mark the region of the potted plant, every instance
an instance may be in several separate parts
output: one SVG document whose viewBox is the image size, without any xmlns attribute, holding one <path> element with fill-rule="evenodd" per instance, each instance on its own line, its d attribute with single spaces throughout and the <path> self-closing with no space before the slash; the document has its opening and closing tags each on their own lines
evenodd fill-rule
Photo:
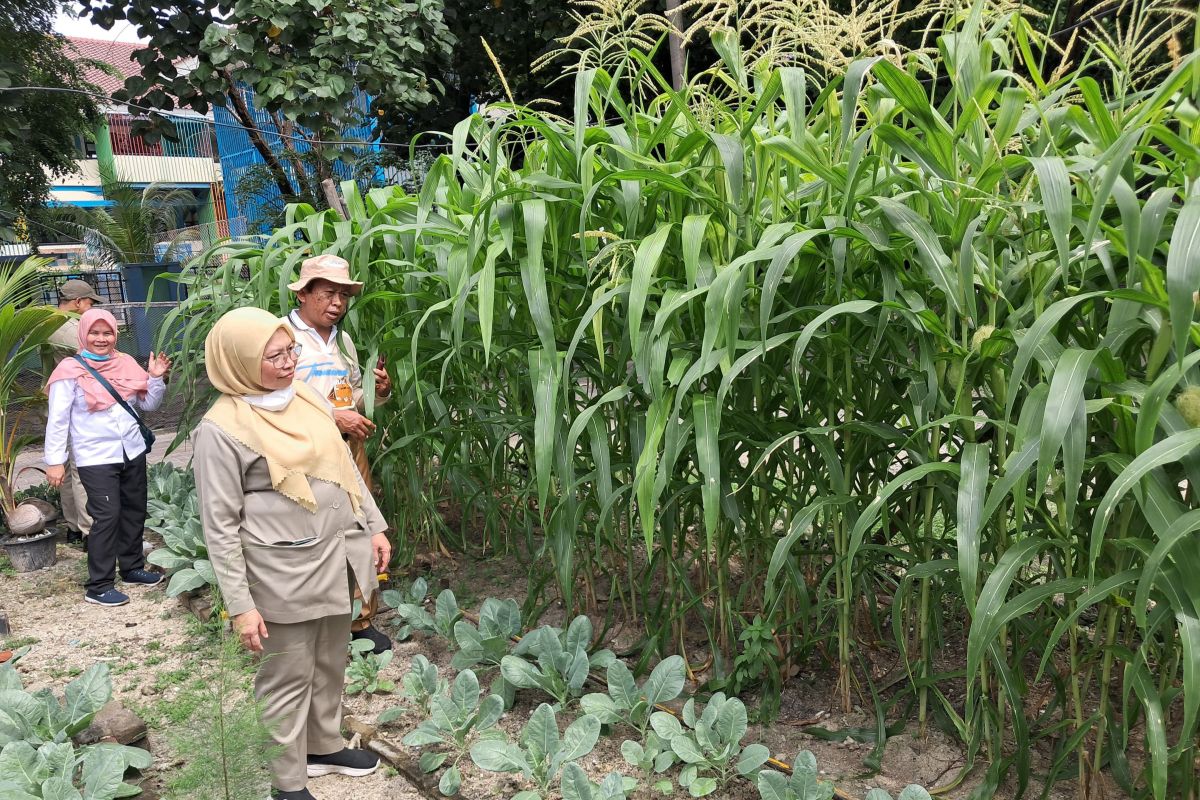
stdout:
<svg viewBox="0 0 1200 800">
<path fill-rule="evenodd" d="M 1 542 L 18 572 L 53 564 L 55 554 L 53 532 L 44 532 L 48 517 L 43 507 L 33 500 L 17 502 L 15 484 L 18 475 L 17 456 L 21 449 L 38 441 L 40 437 L 19 431 L 22 420 L 45 399 L 43 391 L 21 393 L 16 380 L 29 363 L 40 363 L 38 357 L 48 338 L 66 319 L 57 309 L 35 303 L 40 291 L 39 270 L 48 263 L 45 259 L 30 258 L 9 273 L 0 275 L 0 509 L 9 532 L 9 537 Z"/>
</svg>

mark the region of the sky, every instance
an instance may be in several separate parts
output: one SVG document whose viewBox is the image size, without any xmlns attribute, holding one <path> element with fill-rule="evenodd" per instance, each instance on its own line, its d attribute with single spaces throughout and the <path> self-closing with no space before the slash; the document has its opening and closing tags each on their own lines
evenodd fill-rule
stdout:
<svg viewBox="0 0 1200 800">
<path fill-rule="evenodd" d="M 120 23 L 112 30 L 106 30 L 92 24 L 86 20 L 75 19 L 64 13 L 60 12 L 55 22 L 54 28 L 56 32 L 66 35 L 110 41 L 132 42 L 144 42 L 145 40 L 138 37 L 133 26 L 127 23 Z"/>
</svg>

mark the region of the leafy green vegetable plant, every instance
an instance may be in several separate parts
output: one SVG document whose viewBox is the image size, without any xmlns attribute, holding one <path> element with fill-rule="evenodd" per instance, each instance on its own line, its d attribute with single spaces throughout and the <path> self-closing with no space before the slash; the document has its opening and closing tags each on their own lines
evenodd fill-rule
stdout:
<svg viewBox="0 0 1200 800">
<path fill-rule="evenodd" d="M 445 679 L 439 677 L 437 667 L 423 655 L 419 654 L 412 658 L 410 670 L 402 678 L 401 683 L 402 689 L 401 696 L 412 701 L 423 715 L 430 715 L 432 699 L 444 692 L 447 686 Z M 383 711 L 377 719 L 382 725 L 399 718 L 405 711 L 405 707 L 396 707 Z"/>
<path fill-rule="evenodd" d="M 513 638 L 521 633 L 521 617 L 520 608 L 515 600 L 489 598 L 484 601 L 480 610 L 478 627 L 463 618 L 455 622 L 453 628 L 454 640 L 459 649 L 450 662 L 457 669 L 473 668 L 479 665 L 499 666 L 502 659 L 509 651 Z"/>
<path fill-rule="evenodd" d="M 462 616 L 453 592 L 448 589 L 442 591 L 436 598 L 432 615 L 424 606 L 428 593 L 428 587 L 424 578 L 417 578 L 407 592 L 403 593 L 396 590 L 388 590 L 382 593 L 381 599 L 387 605 L 395 609 L 403 623 L 396 636 L 402 640 L 407 638 L 413 629 L 437 635 L 445 639 L 453 647 L 457 644 L 454 635 L 454 625 Z"/>
<path fill-rule="evenodd" d="M 369 694 L 393 692 L 395 686 L 394 682 L 382 677 L 381 673 L 390 663 L 394 655 L 391 649 L 379 654 L 369 652 L 374 644 L 367 640 L 355 640 L 350 643 L 351 657 L 346 670 L 348 681 L 345 691 L 348 695 L 364 692 Z"/>
<path fill-rule="evenodd" d="M 932 800 L 931 796 L 927 790 L 915 784 L 908 786 L 899 793 L 897 800 Z M 892 800 L 891 796 L 886 790 L 875 788 L 869 791 L 863 800 Z"/>
<path fill-rule="evenodd" d="M 405 745 L 419 747 L 438 745 L 439 749 L 423 753 L 419 763 L 423 772 L 430 773 L 449 763 L 449 767 L 439 780 L 439 791 L 445 795 L 456 795 L 461 785 L 461 774 L 458 763 L 467 752 L 472 741 L 478 741 L 477 747 L 487 742 L 503 738 L 503 734 L 494 728 L 504 711 L 504 702 L 498 695 L 490 694 L 481 701 L 478 679 L 471 669 L 461 671 L 449 689 L 432 698 L 429 718 L 423 721 L 402 740 Z"/>
<path fill-rule="evenodd" d="M 809 750 L 799 752 L 792 764 L 792 774 L 789 776 L 773 770 L 762 770 L 757 777 L 757 786 L 761 800 L 831 800 L 835 795 L 833 783 L 819 780 L 816 758 Z"/>
<path fill-rule="evenodd" d="M 593 784 L 581 767 L 573 763 L 567 763 L 562 769 L 562 776 L 560 784 L 560 790 L 564 800 L 626 800 L 627 794 L 636 788 L 636 781 L 625 777 L 615 771 L 610 773 L 598 784 Z"/>
<path fill-rule="evenodd" d="M 683 690 L 685 679 L 685 664 L 682 657 L 674 654 L 660 662 L 641 686 L 637 685 L 629 668 L 621 660 L 614 660 L 607 668 L 608 693 L 585 694 L 580 701 L 583 712 L 595 715 L 605 724 L 626 723 L 644 736 L 649 725 L 650 717 L 656 705 L 674 700 Z"/>
<path fill-rule="evenodd" d="M 153 762 L 146 750 L 108 743 L 76 748 L 70 739 L 90 724 L 97 712 L 111 698 L 112 690 L 107 664 L 99 664 L 90 668 L 67 686 L 61 703 L 48 688 L 35 693 L 25 692 L 19 674 L 8 664 L 0 666 L 0 797 L 22 800 L 108 800 L 139 793 L 136 788 L 122 782 L 127 768 L 145 769 Z"/>
<path fill-rule="evenodd" d="M 204 537 L 192 471 L 175 467 L 167 461 L 152 467 L 148 474 L 147 528 L 161 535 L 163 544 L 149 553 L 146 560 L 150 563 L 164 568 L 170 576 L 165 593 L 172 598 L 184 592 L 217 585 Z"/>
<path fill-rule="evenodd" d="M 501 658 L 501 674 L 507 682 L 518 688 L 532 688 L 541 690 L 556 700 L 561 707 L 581 695 L 590 669 L 606 668 L 616 660 L 611 650 L 602 649 L 589 657 L 587 650 L 592 638 L 592 624 L 586 616 L 580 615 L 572 621 L 565 632 L 550 626 L 544 626 L 530 633 L 519 642 L 512 654 Z M 526 660 L 525 655 L 535 659 L 536 663 Z"/>
<path fill-rule="evenodd" d="M 407 590 L 388 589 L 381 592 L 381 600 L 383 604 L 397 611 L 399 623 L 393 638 L 402 641 L 408 639 L 412 631 L 411 619 L 418 618 L 420 614 L 424 612 L 423 605 L 428 595 L 428 585 L 424 578 L 418 576 Z"/>
<path fill-rule="evenodd" d="M 625 739 L 621 746 L 621 753 L 625 762 L 638 769 L 647 780 L 652 781 L 651 788 L 664 795 L 670 795 L 673 790 L 673 783 L 668 777 L 655 780 L 655 776 L 661 775 L 679 761 L 678 757 L 672 749 L 669 741 L 665 740 L 653 731 L 648 731 L 643 743 Z"/>
<path fill-rule="evenodd" d="M 757 787 L 761 800 L 831 800 L 836 794 L 832 783 L 820 780 L 816 758 L 810 751 L 801 751 L 794 759 L 790 776 L 768 769 L 760 771 L 757 776 Z M 931 800 L 929 793 L 918 785 L 909 785 L 900 794 L 897 800 Z M 867 793 L 864 800 L 893 800 L 890 794 L 883 789 L 875 788 Z"/>
<path fill-rule="evenodd" d="M 515 795 L 511 800 L 543 800 L 548 797 L 563 767 L 591 752 L 599 735 L 601 722 L 593 715 L 583 715 L 570 724 L 560 738 L 555 711 L 549 704 L 543 703 L 534 711 L 515 744 L 503 739 L 483 740 L 470 749 L 471 759 L 479 768 L 493 772 L 520 773 L 537 789 L 523 791 Z"/>
<path fill-rule="evenodd" d="M 728 698 L 719 691 L 711 697 L 700 716 L 696 715 L 694 700 L 689 699 L 683 709 L 681 720 L 666 712 L 654 712 L 651 717 L 651 726 L 658 735 L 669 742 L 673 751 L 685 765 L 678 778 L 679 784 L 688 789 L 692 797 L 702 797 L 724 787 L 737 776 L 753 778 L 771 755 L 763 744 L 754 743 L 742 748 L 741 741 L 747 731 L 747 714 L 744 704 L 737 698 Z"/>
</svg>

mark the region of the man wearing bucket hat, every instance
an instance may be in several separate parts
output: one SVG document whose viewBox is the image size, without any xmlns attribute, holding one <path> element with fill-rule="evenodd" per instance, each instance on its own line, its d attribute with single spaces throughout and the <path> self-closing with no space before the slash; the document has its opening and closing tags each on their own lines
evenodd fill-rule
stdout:
<svg viewBox="0 0 1200 800">
<path fill-rule="evenodd" d="M 365 441 L 375 428 L 374 423 L 362 414 L 363 404 L 362 372 L 354 344 L 346 332 L 338 330 L 338 325 L 347 312 L 350 298 L 361 293 L 364 283 L 350 279 L 348 262 L 339 256 L 325 253 L 302 261 L 299 279 L 287 286 L 296 295 L 298 307 L 282 319 L 295 333 L 297 348 L 295 376 L 325 397 L 333 408 L 334 420 L 350 447 L 351 453 L 368 489 L 373 488 L 370 467 L 366 457 Z M 376 654 L 391 649 L 391 639 L 370 625 L 380 596 L 376 591 L 370 599 L 364 599 L 361 615 L 351 624 L 352 638 L 371 640 Z M 390 376 L 377 364 L 374 369 L 376 406 L 385 402 L 391 395 Z"/>
<path fill-rule="evenodd" d="M 80 279 L 71 279 L 60 285 L 58 310 L 68 315 L 68 320 L 47 338 L 50 346 L 45 366 L 47 376 L 60 361 L 75 354 L 79 346 L 78 333 L 80 316 L 102 300 L 91 285 Z M 87 496 L 79 478 L 73 459 L 69 459 L 60 495 L 63 517 L 68 529 L 68 542 L 80 543 L 90 530 L 92 521 L 86 510 Z"/>
</svg>

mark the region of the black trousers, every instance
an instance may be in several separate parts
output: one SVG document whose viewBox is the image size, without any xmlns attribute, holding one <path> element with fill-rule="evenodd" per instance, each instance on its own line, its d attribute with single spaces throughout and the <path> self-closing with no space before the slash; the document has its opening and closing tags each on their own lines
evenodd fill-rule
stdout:
<svg viewBox="0 0 1200 800">
<path fill-rule="evenodd" d="M 134 459 L 112 464 L 77 467 L 80 479 L 87 495 L 87 511 L 94 521 L 87 539 L 88 572 L 87 591 L 97 594 L 102 593 L 113 587 L 115 582 L 115 568 L 119 564 L 122 575 L 144 567 L 143 530 L 147 514 L 147 472 L 146 453 Z"/>
</svg>

